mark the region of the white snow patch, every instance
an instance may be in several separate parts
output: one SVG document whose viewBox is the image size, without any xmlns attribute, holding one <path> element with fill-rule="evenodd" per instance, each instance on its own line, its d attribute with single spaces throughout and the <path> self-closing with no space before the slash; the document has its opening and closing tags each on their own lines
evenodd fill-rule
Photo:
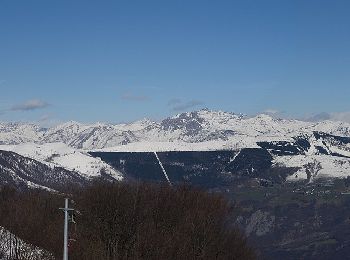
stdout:
<svg viewBox="0 0 350 260">
<path fill-rule="evenodd" d="M 331 177 L 334 178 L 344 178 L 350 175 L 350 159 L 348 158 L 339 157 L 324 155 L 299 155 L 295 156 L 279 156 L 274 159 L 274 164 L 281 164 L 287 167 L 301 167 L 301 169 L 293 175 L 288 177 L 287 180 L 291 181 L 298 180 L 307 180 L 307 169 L 308 165 L 319 164 L 321 168 L 315 172 L 316 175 L 312 177 L 312 179 L 327 178 Z"/>
<path fill-rule="evenodd" d="M 72 148 L 63 143 L 47 143 L 42 145 L 31 143 L 25 143 L 27 144 L 13 145 L 0 145 L 0 150 L 5 150 L 14 152 L 41 162 L 52 167 L 57 166 L 62 167 L 69 170 L 75 171 L 86 177 L 95 177 L 100 175 L 102 169 L 107 173 L 118 180 L 122 180 L 122 175 L 100 159 L 91 156 L 85 151 Z"/>
</svg>

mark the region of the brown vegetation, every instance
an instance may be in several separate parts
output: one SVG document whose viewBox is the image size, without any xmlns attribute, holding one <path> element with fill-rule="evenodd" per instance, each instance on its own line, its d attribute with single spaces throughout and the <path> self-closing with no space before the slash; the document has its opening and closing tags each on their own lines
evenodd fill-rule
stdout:
<svg viewBox="0 0 350 260">
<path fill-rule="evenodd" d="M 81 213 L 74 215 L 78 225 L 71 225 L 70 233 L 72 238 L 77 239 L 70 248 L 70 259 L 104 259 L 108 260 L 121 259 L 254 259 L 254 254 L 239 231 L 228 222 L 232 209 L 227 201 L 221 196 L 211 194 L 185 186 L 173 188 L 165 186 L 146 184 L 133 184 L 119 183 L 115 184 L 97 183 L 87 188 L 78 190 L 72 196 L 75 202 L 74 207 Z M 61 258 L 62 244 L 63 214 L 57 209 L 63 205 L 63 196 L 40 191 L 19 192 L 8 188 L 3 188 L 0 193 L 0 225 L 32 244 L 39 246 L 53 253 L 57 259 Z"/>
</svg>

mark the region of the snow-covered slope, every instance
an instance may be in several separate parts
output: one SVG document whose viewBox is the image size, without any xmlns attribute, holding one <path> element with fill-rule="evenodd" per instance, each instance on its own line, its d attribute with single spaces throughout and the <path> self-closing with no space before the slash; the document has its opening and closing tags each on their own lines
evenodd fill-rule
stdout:
<svg viewBox="0 0 350 260">
<path fill-rule="evenodd" d="M 83 124 L 72 121 L 47 129 L 43 129 L 31 124 L 22 124 L 4 123 L 0 124 L 0 144 L 17 144 L 30 142 L 40 144 L 56 142 L 61 142 L 78 149 L 91 150 L 122 146 L 132 143 L 144 143 L 163 142 L 165 147 L 168 142 L 170 150 L 174 149 L 174 145 L 181 145 L 176 149 L 181 149 L 182 143 L 204 143 L 197 148 L 204 149 L 219 145 L 212 143 L 203 144 L 207 142 L 221 142 L 222 147 L 254 147 L 256 142 L 291 138 L 303 134 L 310 134 L 315 131 L 344 136 L 350 136 L 350 124 L 341 122 L 325 121 L 317 123 L 294 120 L 276 119 L 264 114 L 253 117 L 249 117 L 226 112 L 203 109 L 199 111 L 184 113 L 156 122 L 145 119 L 129 124 L 105 124 L 101 123 L 91 124 Z"/>
<path fill-rule="evenodd" d="M 32 124 L 18 123 L 0 123 L 0 144 L 16 144 L 36 141 L 42 140 L 41 139 L 43 135 L 46 130 Z"/>
<path fill-rule="evenodd" d="M 107 174 L 118 180 L 122 178 L 120 174 L 108 165 L 99 159 L 91 156 L 85 151 L 75 149 L 63 143 L 47 143 L 42 145 L 31 143 L 24 143 L 26 144 L 12 145 L 0 145 L 0 150 L 12 151 L 22 155 L 39 161 L 51 167 L 62 167 L 71 171 L 75 171 L 88 178 L 100 176 L 103 170 L 103 174 Z"/>
<path fill-rule="evenodd" d="M 87 152 L 92 151 L 133 152 L 190 151 L 237 150 L 247 148 L 259 148 L 268 150 L 273 156 L 275 162 L 294 167 L 307 165 L 306 160 L 319 160 L 323 166 L 325 174 L 318 176 L 324 176 L 333 172 L 335 176 L 345 176 L 350 175 L 346 166 L 340 167 L 336 160 L 342 160 L 346 162 L 350 156 L 350 124 L 342 122 L 324 121 L 315 123 L 296 120 L 279 119 L 263 114 L 252 117 L 227 112 L 203 110 L 179 114 L 158 122 L 145 119 L 128 124 L 107 124 L 103 123 L 85 124 L 72 121 L 47 129 L 43 129 L 32 124 L 16 123 L 0 123 L 0 149 L 12 151 L 39 161 L 48 165 L 53 165 L 76 171 L 86 176 L 98 176 L 102 171 L 120 180 L 121 175 L 99 159 L 91 157 Z M 295 156 L 289 160 L 288 156 Z M 298 174 L 299 179 L 303 174 Z M 328 169 L 329 164 L 333 167 Z"/>
<path fill-rule="evenodd" d="M 41 248 L 32 245 L 24 241 L 10 232 L 4 228 L 0 226 L 0 259 L 19 259 L 42 260 L 51 260 L 55 259 L 53 255 L 49 252 Z"/>
<path fill-rule="evenodd" d="M 82 186 L 88 183 L 88 179 L 74 171 L 70 171 L 64 168 L 55 166 L 51 167 L 31 158 L 25 157 L 16 153 L 8 151 L 0 150 L 0 185 L 12 185 L 21 188 L 37 188 L 57 191 L 68 188 L 70 185 Z"/>
<path fill-rule="evenodd" d="M 295 156 L 279 156 L 275 157 L 274 163 L 282 165 L 288 167 L 295 167 L 300 169 L 292 175 L 287 178 L 290 181 L 308 180 L 311 181 L 322 178 L 344 178 L 350 175 L 350 159 L 348 158 L 339 157 L 324 155 L 299 155 Z"/>
</svg>

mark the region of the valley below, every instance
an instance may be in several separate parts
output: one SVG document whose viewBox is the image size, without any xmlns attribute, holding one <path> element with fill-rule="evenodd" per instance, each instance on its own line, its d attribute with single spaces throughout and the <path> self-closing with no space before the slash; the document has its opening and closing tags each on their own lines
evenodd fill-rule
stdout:
<svg viewBox="0 0 350 260">
<path fill-rule="evenodd" d="M 1 186 L 11 185 L 21 190 L 30 189 L 42 189 L 55 193 L 68 192 L 78 187 L 85 187 L 97 180 L 132 183 L 160 183 L 173 186 L 189 185 L 214 193 L 223 194 L 234 206 L 233 214 L 230 219 L 230 223 L 239 227 L 261 259 L 346 259 L 350 252 L 350 124 L 330 121 L 313 122 L 279 119 L 266 115 L 251 117 L 220 111 L 205 110 L 180 114 L 157 122 L 146 120 L 117 125 L 98 123 L 92 125 L 71 122 L 45 129 L 31 124 L 17 123 L 0 123 L 0 178 Z"/>
<path fill-rule="evenodd" d="M 258 251 L 261 258 L 272 259 L 330 259 L 335 256 L 339 259 L 345 259 L 350 251 L 350 232 L 348 228 L 350 221 L 350 178 L 339 179 L 329 178 L 324 178 L 313 181 L 306 180 L 286 181 L 300 169 L 273 165 L 271 155 L 262 149 L 247 149 L 238 152 L 230 151 L 190 152 L 157 152 L 158 157 L 172 185 L 190 185 L 202 188 L 211 192 L 224 194 L 235 206 L 238 210 L 232 218 L 232 222 L 241 228 L 251 243 Z M 129 181 L 154 182 L 166 182 L 167 180 L 154 153 L 146 152 L 93 152 L 92 156 L 100 158 L 117 170 Z"/>
</svg>

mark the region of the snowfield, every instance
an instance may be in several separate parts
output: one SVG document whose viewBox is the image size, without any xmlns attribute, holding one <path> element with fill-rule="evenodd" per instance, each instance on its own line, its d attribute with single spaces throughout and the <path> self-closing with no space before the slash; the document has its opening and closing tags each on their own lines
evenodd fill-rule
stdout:
<svg viewBox="0 0 350 260">
<path fill-rule="evenodd" d="M 31 143 L 24 143 L 26 144 L 12 145 L 0 145 L 0 150 L 11 151 L 19 154 L 36 160 L 52 167 L 57 166 L 62 167 L 69 170 L 75 171 L 88 178 L 95 177 L 100 175 L 102 169 L 108 174 L 120 181 L 122 178 L 121 174 L 108 165 L 98 158 L 91 157 L 86 151 L 83 151 L 70 147 L 63 143 L 47 143 L 42 145 Z"/>
<path fill-rule="evenodd" d="M 307 172 L 311 173 L 310 174 L 310 181 L 325 178 L 344 178 L 350 175 L 350 158 L 334 157 L 326 155 L 298 155 L 296 156 L 279 156 L 274 159 L 275 164 L 283 165 L 287 167 L 300 167 L 300 169 L 293 175 L 287 178 L 288 181 L 292 181 L 307 180 Z"/>
<path fill-rule="evenodd" d="M 127 124 L 107 124 L 103 123 L 85 124 L 72 121 L 47 129 L 43 129 L 32 124 L 16 123 L 0 123 L 0 144 L 21 144 L 30 142 L 40 144 L 62 142 L 73 148 L 85 150 L 94 150 L 121 146 L 133 143 L 165 143 L 160 147 L 164 150 L 167 142 L 170 151 L 177 144 L 181 146 L 185 143 L 201 143 L 197 149 L 201 149 L 207 142 L 214 141 L 219 143 L 208 143 L 209 147 L 213 144 L 219 148 L 221 140 L 222 150 L 225 146 L 234 147 L 236 143 L 238 147 L 252 146 L 255 142 L 263 140 L 282 140 L 303 134 L 310 134 L 314 131 L 318 131 L 341 136 L 350 136 L 350 124 L 341 122 L 325 121 L 316 123 L 296 120 L 277 119 L 264 114 L 253 117 L 249 117 L 226 112 L 203 109 L 199 111 L 184 113 L 156 122 L 146 119 Z"/>
<path fill-rule="evenodd" d="M 99 176 L 103 171 L 118 180 L 122 179 L 122 175 L 100 159 L 89 155 L 88 151 L 111 152 L 154 152 L 177 151 L 193 151 L 240 150 L 246 148 L 259 148 L 259 142 L 271 143 L 280 141 L 285 142 L 279 146 L 275 144 L 275 152 L 279 152 L 287 146 L 295 146 L 296 138 L 301 137 L 310 145 L 304 149 L 304 154 L 293 154 L 293 151 L 285 151 L 284 156 L 274 156 L 274 163 L 279 163 L 288 167 L 300 167 L 299 171 L 288 180 L 307 179 L 308 173 L 311 180 L 324 177 L 343 177 L 350 176 L 349 158 L 350 154 L 350 136 L 350 124 L 342 122 L 325 121 L 319 122 L 308 122 L 297 120 L 279 119 L 263 114 L 252 117 L 220 111 L 211 111 L 207 109 L 179 114 L 157 122 L 146 119 L 127 124 L 107 124 L 103 123 L 85 124 L 72 121 L 47 129 L 32 124 L 18 123 L 0 123 L 0 149 L 15 152 L 21 155 L 29 157 L 51 166 L 59 166 L 75 171 L 88 178 Z M 320 132 L 335 136 L 318 136 L 314 134 Z M 311 169 L 311 165 L 315 165 L 315 169 Z M 271 154 L 273 149 L 267 149 Z"/>
</svg>

